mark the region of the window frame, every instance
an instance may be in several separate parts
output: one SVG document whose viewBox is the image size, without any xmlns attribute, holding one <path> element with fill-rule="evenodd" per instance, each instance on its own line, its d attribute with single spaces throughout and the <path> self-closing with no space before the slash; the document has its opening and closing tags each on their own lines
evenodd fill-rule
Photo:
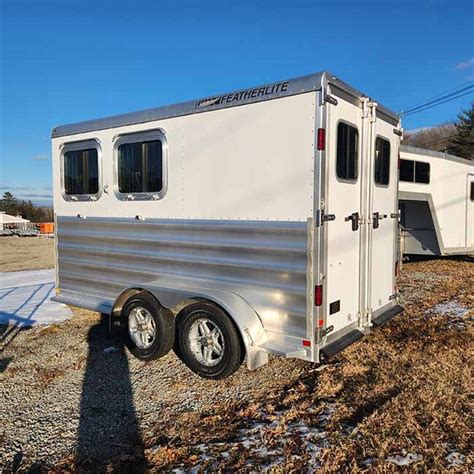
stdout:
<svg viewBox="0 0 474 474">
<path fill-rule="evenodd" d="M 167 191 L 168 181 L 168 145 L 165 132 L 161 129 L 155 129 L 153 130 L 127 133 L 118 135 L 113 138 L 113 146 L 114 190 L 115 196 L 122 201 L 132 201 L 136 200 L 141 201 L 151 200 L 154 201 L 162 199 L 165 195 Z M 162 187 L 160 191 L 154 192 L 122 193 L 119 189 L 119 147 L 124 144 L 146 142 L 160 140 L 162 147 Z"/>
<path fill-rule="evenodd" d="M 401 166 L 400 164 L 399 173 L 399 181 L 402 182 L 415 184 L 428 185 L 431 183 L 431 163 L 427 161 L 423 161 L 411 159 L 401 159 L 401 163 L 403 161 L 409 161 L 413 162 L 413 179 L 410 181 L 406 180 L 402 180 L 400 175 L 401 173 Z M 427 182 L 421 181 L 417 181 L 416 179 L 417 163 L 421 163 L 428 166 L 428 180 Z"/>
<path fill-rule="evenodd" d="M 415 164 L 414 169 L 414 181 L 412 181 L 416 184 L 429 185 L 431 181 L 431 166 L 430 162 L 417 160 L 414 160 Z M 426 165 L 427 165 L 428 171 L 428 181 L 426 182 L 422 181 L 418 181 L 416 180 L 417 174 L 417 165 L 418 163 L 422 163 Z"/>
<path fill-rule="evenodd" d="M 361 144 L 359 127 L 356 124 L 346 120 L 340 120 L 336 121 L 336 129 L 335 152 L 335 176 L 337 181 L 342 183 L 353 184 L 357 184 L 359 177 L 359 171 Z M 338 176 L 337 167 L 337 156 L 338 136 L 339 124 L 342 123 L 355 129 L 357 133 L 357 158 L 356 171 L 357 175 L 355 179 L 346 178 L 342 178 Z"/>
<path fill-rule="evenodd" d="M 415 172 L 416 160 L 401 158 L 400 161 L 400 166 L 398 170 L 399 180 L 400 182 L 411 183 L 415 183 Z M 401 171 L 404 160 L 406 162 L 412 162 L 413 164 L 413 166 L 412 179 L 410 180 L 401 179 Z"/>
<path fill-rule="evenodd" d="M 65 201 L 80 202 L 90 202 L 99 200 L 102 194 L 103 190 L 102 178 L 103 178 L 102 170 L 103 162 L 103 158 L 101 142 L 96 138 L 90 138 L 92 139 L 81 140 L 73 142 L 67 142 L 60 145 L 60 170 L 61 192 L 62 196 Z M 98 191 L 94 194 L 67 194 L 65 187 L 65 175 L 64 177 L 65 166 L 64 162 L 65 158 L 65 153 L 71 151 L 78 151 L 85 150 L 88 149 L 96 149 L 97 153 L 98 177 Z"/>
<path fill-rule="evenodd" d="M 375 186 L 383 188 L 387 188 L 390 186 L 391 176 L 392 154 L 392 145 L 389 139 L 381 135 L 377 134 L 375 138 L 374 145 L 374 152 L 373 173 L 373 177 Z M 376 155 L 375 157 L 377 138 L 387 142 L 389 146 L 389 150 L 388 171 L 388 180 L 386 184 L 376 182 Z"/>
</svg>

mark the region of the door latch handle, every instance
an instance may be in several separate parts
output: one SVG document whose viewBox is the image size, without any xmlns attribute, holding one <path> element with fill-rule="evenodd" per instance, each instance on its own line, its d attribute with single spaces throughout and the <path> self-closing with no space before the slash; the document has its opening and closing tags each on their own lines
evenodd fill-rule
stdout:
<svg viewBox="0 0 474 474">
<path fill-rule="evenodd" d="M 326 222 L 330 221 L 334 221 L 336 218 L 335 214 L 325 214 L 323 210 L 319 210 L 317 211 L 316 220 L 316 225 L 317 227 L 321 226 Z"/>
<path fill-rule="evenodd" d="M 346 217 L 345 216 L 345 221 L 352 221 L 351 227 L 352 225 L 352 231 L 357 231 L 359 228 L 359 213 L 357 212 L 355 212 L 350 215 Z"/>
<path fill-rule="evenodd" d="M 379 225 L 380 220 L 384 220 L 383 219 L 388 217 L 387 214 L 381 214 L 378 212 L 374 212 L 373 215 L 373 228 L 376 229 L 380 226 Z"/>
<path fill-rule="evenodd" d="M 333 221 L 334 221 L 336 217 L 335 214 L 328 214 L 322 213 L 322 222 Z"/>
<path fill-rule="evenodd" d="M 379 212 L 374 212 L 373 215 L 373 229 L 377 229 L 379 226 L 379 220 L 381 219 L 381 215 L 380 217 Z"/>
</svg>

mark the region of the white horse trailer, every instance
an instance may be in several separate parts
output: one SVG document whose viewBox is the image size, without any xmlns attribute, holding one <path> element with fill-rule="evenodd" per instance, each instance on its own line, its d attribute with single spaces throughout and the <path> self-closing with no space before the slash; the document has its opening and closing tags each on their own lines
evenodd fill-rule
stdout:
<svg viewBox="0 0 474 474">
<path fill-rule="evenodd" d="M 396 294 L 398 157 L 400 129 L 398 116 L 332 75 L 325 72 L 189 102 L 54 128 L 52 132 L 57 258 L 57 301 L 110 314 L 112 323 L 123 328 L 130 352 L 144 360 L 161 357 L 173 347 L 185 363 L 195 372 L 207 378 L 223 378 L 236 370 L 246 356 L 249 370 L 266 363 L 269 353 L 317 362 L 330 357 L 401 311 Z"/>
<path fill-rule="evenodd" d="M 474 254 L 474 161 L 439 152 L 402 145 L 400 155 L 400 172 L 399 195 L 401 235 L 401 246 L 403 254 L 428 255 Z"/>
</svg>

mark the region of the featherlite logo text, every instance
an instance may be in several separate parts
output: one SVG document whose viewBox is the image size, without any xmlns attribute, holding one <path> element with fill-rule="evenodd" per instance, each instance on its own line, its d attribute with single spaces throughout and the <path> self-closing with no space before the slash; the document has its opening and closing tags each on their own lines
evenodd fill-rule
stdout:
<svg viewBox="0 0 474 474">
<path fill-rule="evenodd" d="M 228 103 L 236 102 L 253 98 L 270 95 L 277 93 L 287 91 L 289 83 L 285 82 L 264 87 L 246 90 L 239 92 L 211 98 L 204 99 L 196 103 L 196 107 L 202 107 L 213 106 Z"/>
</svg>

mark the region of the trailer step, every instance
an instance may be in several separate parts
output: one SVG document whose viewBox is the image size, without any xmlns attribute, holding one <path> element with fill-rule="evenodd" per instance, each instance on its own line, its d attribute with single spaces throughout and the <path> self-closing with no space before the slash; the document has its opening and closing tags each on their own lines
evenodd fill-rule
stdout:
<svg viewBox="0 0 474 474">
<path fill-rule="evenodd" d="M 360 331 L 358 329 L 354 329 L 340 338 L 324 347 L 320 351 L 324 358 L 324 359 L 328 359 L 340 352 L 352 344 L 363 338 L 364 334 Z"/>
<path fill-rule="evenodd" d="M 307 355 L 307 351 L 303 349 L 290 347 L 278 342 L 268 341 L 259 346 L 262 351 L 280 356 L 287 358 L 301 358 Z"/>
<path fill-rule="evenodd" d="M 396 305 L 386 311 L 378 316 L 372 319 L 372 325 L 376 327 L 378 327 L 384 324 L 394 317 L 395 316 L 400 313 L 403 312 L 404 308 L 400 305 Z"/>
</svg>

